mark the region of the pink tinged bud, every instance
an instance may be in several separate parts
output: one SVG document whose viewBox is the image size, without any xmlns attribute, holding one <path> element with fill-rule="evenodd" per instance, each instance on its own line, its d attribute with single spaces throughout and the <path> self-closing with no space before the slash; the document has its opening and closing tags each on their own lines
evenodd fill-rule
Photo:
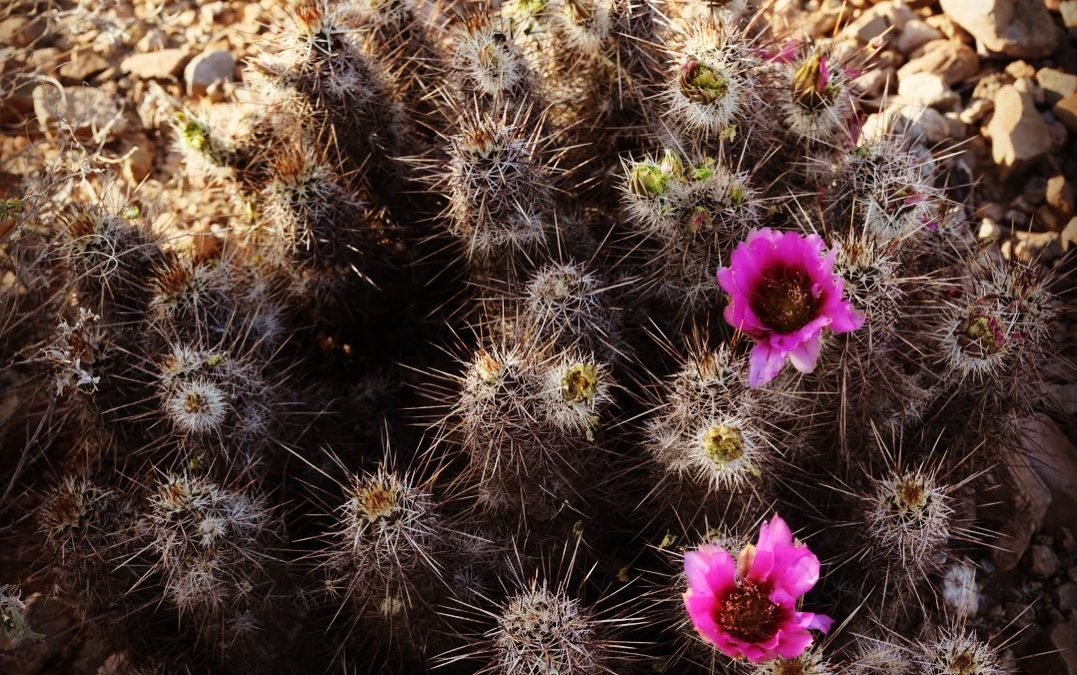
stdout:
<svg viewBox="0 0 1077 675">
<path fill-rule="evenodd" d="M 764 228 L 753 232 L 733 251 L 730 267 L 719 268 L 717 275 L 719 285 L 730 297 L 724 313 L 727 322 L 753 339 L 755 343 L 750 357 L 749 384 L 754 387 L 763 386 L 778 375 L 788 359 L 800 372 L 812 372 L 820 352 L 824 328 L 836 333 L 852 332 L 860 328 L 866 319 L 843 298 L 844 279 L 833 271 L 833 254 L 824 252 L 824 243 L 820 237 Z"/>
<path fill-rule="evenodd" d="M 778 515 L 762 526 L 757 544 L 745 547 L 737 556 L 712 544 L 685 554 L 685 569 L 689 587 L 684 595 L 685 605 L 693 625 L 704 640 L 729 657 L 759 663 L 778 658 L 796 658 L 811 646 L 814 639 L 809 630 L 828 631 L 833 621 L 824 615 L 797 611 L 800 598 L 815 585 L 819 576 L 819 560 L 807 547 L 793 539 L 791 531 Z"/>
</svg>

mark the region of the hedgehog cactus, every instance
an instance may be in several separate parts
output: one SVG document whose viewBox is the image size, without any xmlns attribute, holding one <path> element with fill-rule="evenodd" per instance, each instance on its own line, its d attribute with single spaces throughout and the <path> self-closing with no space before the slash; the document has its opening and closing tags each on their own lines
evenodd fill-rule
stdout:
<svg viewBox="0 0 1077 675">
<path fill-rule="evenodd" d="M 999 544 L 974 507 L 1003 476 L 989 469 L 1018 451 L 1020 420 L 1049 406 L 1042 387 L 1059 309 L 1050 272 L 978 248 L 942 186 L 945 158 L 901 135 L 863 136 L 853 75 L 872 66 L 871 55 L 775 36 L 745 0 L 659 4 L 654 0 L 520 0 L 466 10 L 405 0 L 300 1 L 243 71 L 248 113 L 225 123 L 205 111 L 178 110 L 172 130 L 185 173 L 234 200 L 228 226 L 199 232 L 156 215 L 168 206 L 134 194 L 126 204 L 70 174 L 3 203 L 0 302 L 0 383 L 15 383 L 21 406 L 0 409 L 0 437 L 27 446 L 10 482 L 12 526 L 42 565 L 32 572 L 87 619 L 111 615 L 124 626 L 107 637 L 133 668 L 153 669 L 181 652 L 189 672 L 488 673 L 492 675 L 679 673 L 1006 673 L 995 635 L 977 634 L 976 563 Z M 34 612 L 7 586 L 0 587 L 0 629 L 8 640 L 34 638 Z"/>
</svg>

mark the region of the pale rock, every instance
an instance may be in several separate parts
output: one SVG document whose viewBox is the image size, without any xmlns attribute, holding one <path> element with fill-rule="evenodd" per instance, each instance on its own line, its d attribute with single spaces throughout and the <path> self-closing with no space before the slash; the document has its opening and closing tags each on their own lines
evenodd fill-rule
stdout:
<svg viewBox="0 0 1077 675">
<path fill-rule="evenodd" d="M 859 76 L 854 80 L 852 84 L 863 96 L 870 97 L 878 97 L 886 92 L 888 83 L 896 80 L 896 71 L 892 68 L 872 68 Z"/>
<path fill-rule="evenodd" d="M 960 98 L 944 81 L 940 75 L 933 73 L 923 72 L 911 75 L 900 81 L 898 94 L 904 102 L 937 108 L 950 108 L 960 102 Z"/>
<path fill-rule="evenodd" d="M 203 96 L 210 86 L 216 82 L 222 81 L 229 82 L 234 80 L 235 60 L 230 52 L 222 50 L 205 52 L 192 59 L 188 64 L 184 72 L 188 95 L 193 96 Z"/>
<path fill-rule="evenodd" d="M 1025 61 L 1021 60 L 1016 60 L 1006 65 L 1003 71 L 1016 79 L 1023 78 L 1034 78 L 1036 74 L 1036 69 Z"/>
<path fill-rule="evenodd" d="M 887 0 L 876 4 L 862 13 L 860 17 L 845 29 L 845 34 L 852 36 L 862 42 L 869 42 L 885 35 L 891 39 L 901 32 L 908 21 L 916 17 L 911 10 L 901 0 Z"/>
<path fill-rule="evenodd" d="M 974 51 L 962 43 L 944 39 L 930 42 L 923 46 L 920 52 L 908 61 L 898 72 L 899 80 L 923 72 L 935 73 L 941 76 L 947 85 L 953 85 L 977 73 L 979 62 L 978 57 Z"/>
<path fill-rule="evenodd" d="M 950 139 L 958 139 L 964 136 L 964 126 L 958 121 L 947 117 L 933 108 L 915 105 L 901 107 L 900 114 L 907 122 L 906 133 L 928 144 L 938 144 Z"/>
<path fill-rule="evenodd" d="M 1058 36 L 1052 19 L 1042 0 L 941 0 L 941 7 L 955 22 L 971 34 L 990 51 L 1017 57 L 1046 57 L 1058 47 Z"/>
<path fill-rule="evenodd" d="M 1077 93 L 1068 96 L 1056 103 L 1052 109 L 1054 115 L 1072 134 L 1077 134 Z"/>
<path fill-rule="evenodd" d="M 1062 250 L 1065 253 L 1077 245 L 1077 217 L 1072 217 L 1063 230 L 1060 237 Z"/>
<path fill-rule="evenodd" d="M 45 29 L 45 22 L 42 15 L 34 18 L 22 15 L 15 15 L 0 21 L 0 46 L 22 49 L 28 46 L 42 35 Z"/>
<path fill-rule="evenodd" d="M 69 61 L 59 68 L 59 72 L 62 77 L 78 81 L 85 81 L 93 75 L 109 68 L 109 62 L 91 49 L 83 47 L 72 51 Z"/>
<path fill-rule="evenodd" d="M 905 25 L 895 43 L 896 48 L 903 54 L 909 55 L 924 45 L 935 40 L 943 39 L 943 34 L 926 22 L 919 19 L 913 19 Z"/>
<path fill-rule="evenodd" d="M 975 578 L 976 570 L 972 565 L 958 562 L 952 565 L 946 572 L 943 579 L 943 597 L 947 605 L 956 613 L 957 617 L 963 620 L 974 616 L 978 613 L 982 596 Z"/>
<path fill-rule="evenodd" d="M 949 119 L 933 108 L 917 105 L 895 105 L 868 117 L 861 131 L 862 142 L 873 142 L 878 141 L 893 133 L 905 134 L 916 140 L 929 145 L 940 143 L 948 139 L 957 138 L 964 136 L 964 125 L 957 120 Z"/>
<path fill-rule="evenodd" d="M 154 27 L 147 30 L 137 41 L 135 48 L 138 52 L 149 53 L 160 51 L 165 49 L 168 41 L 167 36 L 162 30 Z"/>
<path fill-rule="evenodd" d="M 1025 263 L 1036 261 L 1047 262 L 1057 259 L 1062 253 L 1059 232 L 1031 232 L 1018 231 L 1013 234 L 1015 238 L 1012 250 L 1012 258 Z"/>
<path fill-rule="evenodd" d="M 162 50 L 134 54 L 124 59 L 121 64 L 121 70 L 142 79 L 167 79 L 176 76 L 180 71 L 188 55 L 184 49 L 164 49 Z"/>
<path fill-rule="evenodd" d="M 1020 167 L 1033 162 L 1049 152 L 1052 147 L 1051 133 L 1047 123 L 1036 109 L 1032 97 L 1028 94 L 1023 94 L 1011 85 L 1002 87 L 995 97 L 995 112 L 985 131 L 992 141 L 992 155 L 996 164 L 1009 169 Z"/>
<path fill-rule="evenodd" d="M 33 92 L 34 109 L 41 129 L 47 134 L 53 134 L 62 126 L 68 127 L 81 137 L 91 137 L 98 142 L 117 136 L 126 129 L 126 121 L 114 97 L 107 94 L 98 89 L 89 87 L 64 87 L 62 90 L 50 84 L 36 86 Z"/>
<path fill-rule="evenodd" d="M 1001 225 L 994 220 L 986 217 L 982 220 L 977 237 L 982 241 L 996 241 L 1001 238 L 1003 231 Z"/>
<path fill-rule="evenodd" d="M 1077 92 L 1077 75 L 1052 68 L 1041 68 L 1036 74 L 1036 80 L 1045 93 L 1047 102 L 1052 105 L 1065 98 Z"/>
<path fill-rule="evenodd" d="M 1065 175 L 1060 174 L 1054 176 L 1047 180 L 1045 194 L 1045 198 L 1048 204 L 1059 212 L 1063 218 L 1068 218 L 1074 213 L 1075 207 L 1075 191 L 1073 186 L 1067 179 Z"/>
<path fill-rule="evenodd" d="M 949 16 L 944 13 L 937 13 L 926 17 L 924 20 L 928 25 L 937 30 L 947 39 L 960 42 L 967 43 L 973 42 L 972 36 L 966 31 L 954 22 Z"/>
<path fill-rule="evenodd" d="M 53 47 L 47 47 L 34 50 L 29 54 L 29 64 L 36 70 L 42 73 L 51 76 L 55 75 L 53 71 L 59 67 L 60 57 L 60 50 Z"/>
<path fill-rule="evenodd" d="M 1071 29 L 1077 28 L 1077 0 L 1066 0 L 1060 4 L 1059 10 L 1065 27 Z"/>
</svg>

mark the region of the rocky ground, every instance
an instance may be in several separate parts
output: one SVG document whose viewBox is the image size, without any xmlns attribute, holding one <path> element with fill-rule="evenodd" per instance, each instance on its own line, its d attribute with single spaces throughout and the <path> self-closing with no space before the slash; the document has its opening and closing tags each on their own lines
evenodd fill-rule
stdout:
<svg viewBox="0 0 1077 675">
<path fill-rule="evenodd" d="M 857 78 L 871 114 L 864 121 L 865 134 L 898 127 L 919 136 L 948 167 L 954 200 L 965 205 L 985 245 L 1000 245 L 1004 255 L 1063 267 L 1072 265 L 1077 237 L 1077 0 L 891 0 L 775 0 L 769 18 L 804 38 L 833 40 L 850 51 L 871 52 L 881 67 Z M 192 185 L 175 147 L 173 124 L 185 110 L 220 120 L 247 104 L 242 87 L 245 65 L 257 36 L 283 11 L 283 0 L 195 2 L 191 0 L 82 0 L 62 2 L 13 2 L 0 15 L 0 197 L 13 197 L 71 146 L 64 139 L 76 136 L 90 152 L 80 156 L 87 172 L 120 168 L 119 193 L 169 205 L 158 217 L 184 229 L 211 232 L 237 217 L 235 203 L 209 186 Z M 975 594 L 978 624 L 1014 638 L 1012 653 L 1028 673 L 1077 673 L 1077 453 L 1069 436 L 1044 416 L 1028 432 L 1029 456 L 996 470 L 1012 472 L 1026 488 L 1019 495 L 998 495 L 999 522 L 1011 545 L 982 562 L 995 582 Z M 30 599 L 32 626 L 50 637 L 13 657 L 0 654 L 0 671 L 7 673 L 55 672 L 60 658 L 74 672 L 127 673 L 118 657 L 100 653 L 92 639 L 71 640 L 72 634 L 88 635 L 59 603 L 39 593 Z M 1077 413 L 1077 384 L 1055 385 L 1071 416 Z M 1058 383 L 1071 382 L 1065 364 L 1059 364 Z M 1073 329 L 1059 341 L 1073 346 Z"/>
</svg>

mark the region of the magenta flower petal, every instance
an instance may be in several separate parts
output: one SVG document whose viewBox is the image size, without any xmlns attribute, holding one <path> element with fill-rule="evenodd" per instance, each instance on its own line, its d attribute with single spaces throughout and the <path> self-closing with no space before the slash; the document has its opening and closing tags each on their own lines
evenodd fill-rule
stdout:
<svg viewBox="0 0 1077 675">
<path fill-rule="evenodd" d="M 735 585 L 736 569 L 736 561 L 730 553 L 717 546 L 709 545 L 685 555 L 685 569 L 690 588 L 701 589 L 707 589 L 712 595 L 723 593 Z"/>
<path fill-rule="evenodd" d="M 866 320 L 843 297 L 845 280 L 833 270 L 835 253 L 825 251 L 825 242 L 816 234 L 805 235 L 762 228 L 751 232 L 731 254 L 729 267 L 719 268 L 716 275 L 718 284 L 730 297 L 723 315 L 729 324 L 757 342 L 750 356 L 749 385 L 759 388 L 777 377 L 788 359 L 797 370 L 806 373 L 812 372 L 819 357 L 824 328 L 838 334 L 858 330 Z"/>
<path fill-rule="evenodd" d="M 776 516 L 762 526 L 757 544 L 745 548 L 738 557 L 711 544 L 685 554 L 685 570 L 689 588 L 684 595 L 685 605 L 692 623 L 701 637 L 727 656 L 759 663 L 779 657 L 792 658 L 798 656 L 813 643 L 812 630 L 828 631 L 832 622 L 828 616 L 796 611 L 801 596 L 814 586 L 819 577 L 819 561 L 808 548 L 794 539 L 791 531 L 780 517 Z"/>
</svg>

